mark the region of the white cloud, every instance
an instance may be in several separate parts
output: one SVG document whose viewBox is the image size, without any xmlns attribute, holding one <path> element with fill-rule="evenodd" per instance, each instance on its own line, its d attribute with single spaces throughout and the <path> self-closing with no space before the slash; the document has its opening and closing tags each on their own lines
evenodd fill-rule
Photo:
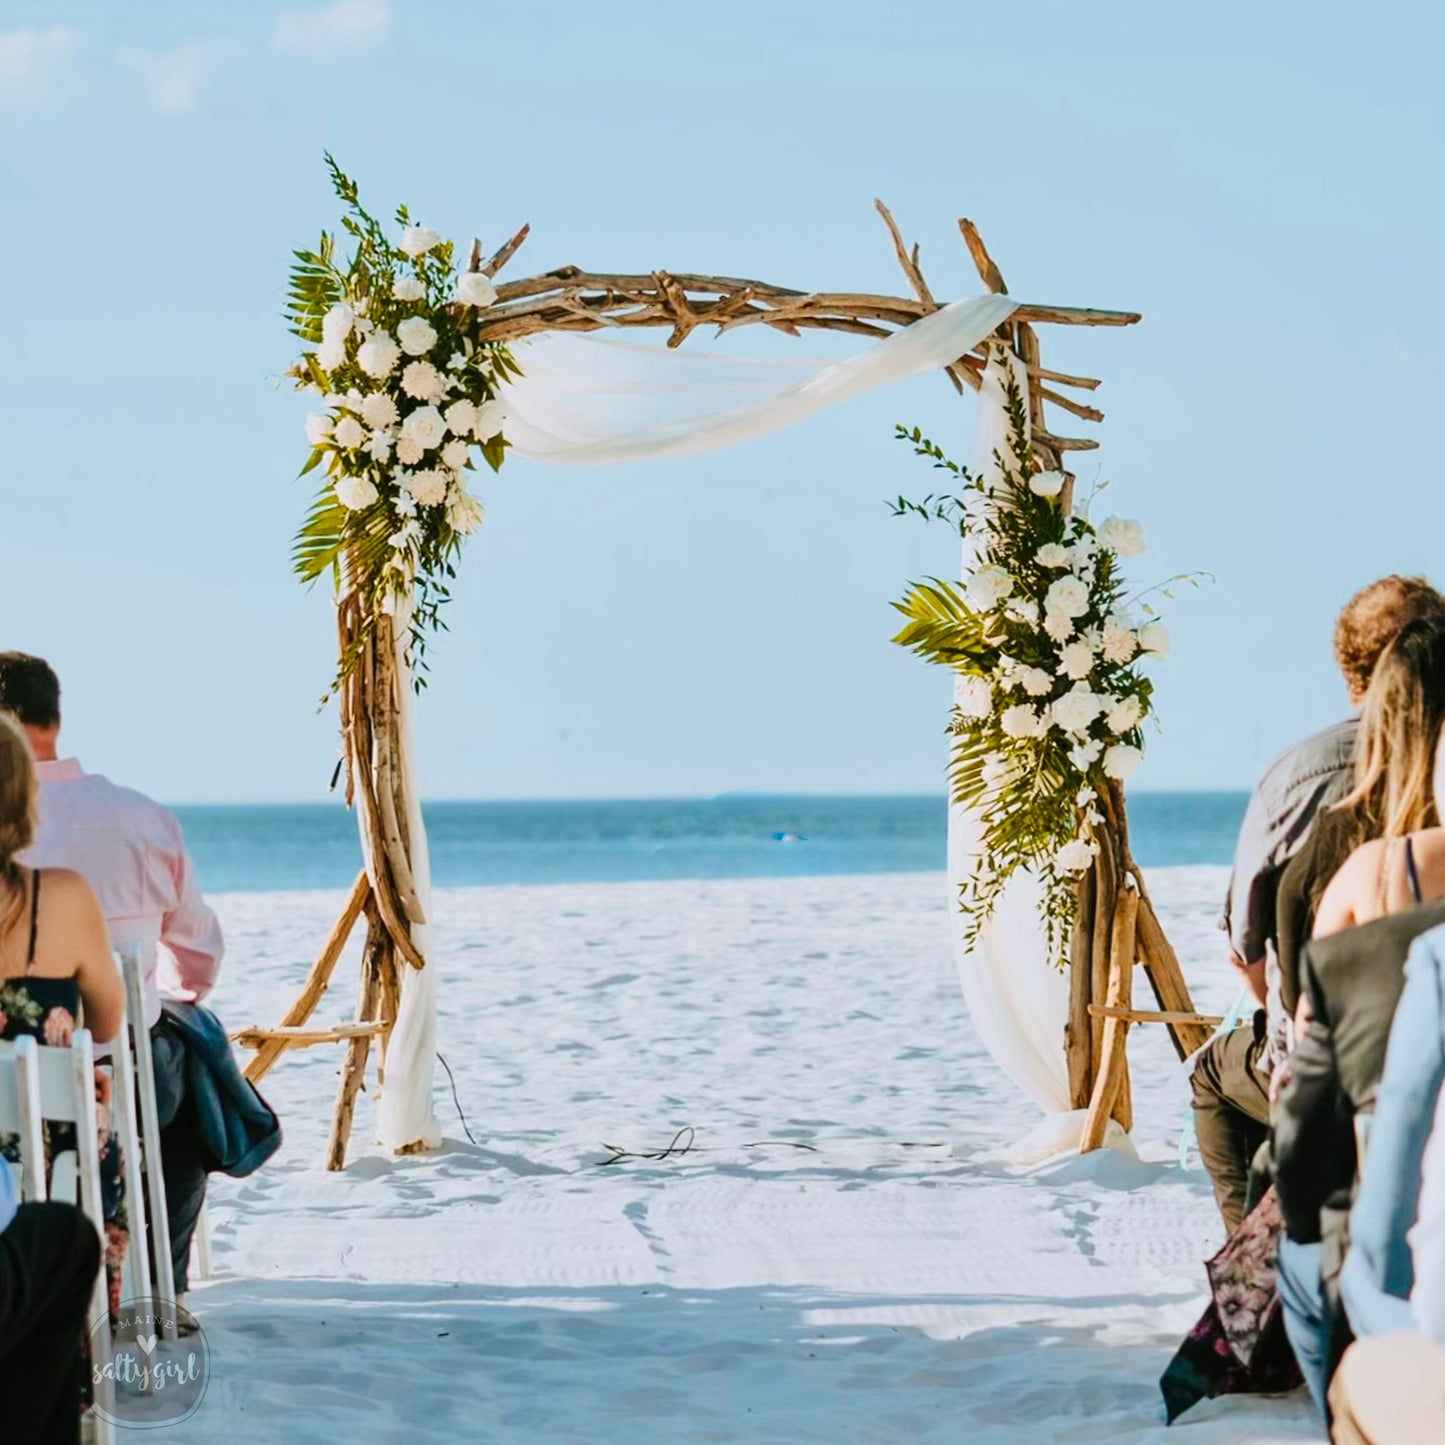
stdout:
<svg viewBox="0 0 1445 1445">
<path fill-rule="evenodd" d="M 166 113 L 179 113 L 193 110 L 204 95 L 214 63 L 233 48 L 221 43 L 201 41 L 185 41 L 167 50 L 153 51 L 130 49 L 121 52 L 120 61 L 138 74 L 148 101 L 153 109 Z"/>
<path fill-rule="evenodd" d="M 325 59 L 340 51 L 364 49 L 384 41 L 389 31 L 390 19 L 388 0 L 335 0 L 332 4 L 314 9 L 285 11 L 278 17 L 273 34 L 273 45 L 278 50 Z"/>
<path fill-rule="evenodd" d="M 58 27 L 44 30 L 28 29 L 0 35 L 0 108 L 35 109 L 44 107 L 68 91 L 77 74 L 78 52 L 75 34 L 67 29 Z"/>
</svg>

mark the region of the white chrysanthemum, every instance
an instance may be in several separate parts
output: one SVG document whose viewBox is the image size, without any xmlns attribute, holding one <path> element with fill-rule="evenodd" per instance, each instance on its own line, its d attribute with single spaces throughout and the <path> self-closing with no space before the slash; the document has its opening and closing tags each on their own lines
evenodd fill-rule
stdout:
<svg viewBox="0 0 1445 1445">
<path fill-rule="evenodd" d="M 344 365 L 347 359 L 345 339 L 324 340 L 315 353 L 316 362 L 323 372 L 331 373 Z"/>
<path fill-rule="evenodd" d="M 414 276 L 402 275 L 393 280 L 392 295 L 395 300 L 405 303 L 412 303 L 424 299 L 427 291 L 422 281 Z"/>
<path fill-rule="evenodd" d="M 337 303 L 330 308 L 323 318 L 322 327 L 323 340 L 329 342 L 340 342 L 345 340 L 350 334 L 356 318 L 352 309 L 344 303 Z"/>
<path fill-rule="evenodd" d="M 1045 615 L 1043 625 L 1044 631 L 1055 642 L 1062 643 L 1068 640 L 1075 630 L 1073 619 L 1063 612 L 1049 610 Z"/>
<path fill-rule="evenodd" d="M 989 717 L 993 710 L 992 688 L 986 678 L 973 675 L 961 675 L 955 680 L 954 702 L 961 716 L 968 719 L 983 719 Z"/>
<path fill-rule="evenodd" d="M 999 717 L 999 726 L 1006 736 L 1021 739 L 1041 737 L 1047 729 L 1044 715 L 1037 709 L 1024 704 L 1018 704 L 1005 709 Z"/>
<path fill-rule="evenodd" d="M 401 430 L 402 437 L 415 443 L 425 449 L 433 448 L 441 444 L 446 434 L 445 423 L 441 414 L 434 406 L 427 405 L 415 409 L 408 414 L 402 423 Z"/>
<path fill-rule="evenodd" d="M 369 376 L 379 379 L 389 376 L 394 369 L 401 355 L 400 347 L 388 332 L 378 329 L 372 333 L 358 349 L 356 360 L 358 367 Z"/>
<path fill-rule="evenodd" d="M 1043 498 L 1056 498 L 1063 488 L 1065 477 L 1063 472 L 1055 470 L 1036 472 L 1029 480 L 1030 490 L 1036 495 Z"/>
<path fill-rule="evenodd" d="M 444 415 L 449 430 L 457 437 L 466 437 L 471 435 L 476 425 L 479 410 L 470 401 L 463 399 L 455 402 L 446 408 Z"/>
<path fill-rule="evenodd" d="M 1138 642 L 1134 631 L 1122 620 L 1112 614 L 1105 622 L 1102 632 L 1101 647 L 1103 655 L 1108 662 L 1118 665 L 1126 663 L 1134 657 L 1138 650 Z"/>
<path fill-rule="evenodd" d="M 1046 613 L 1061 613 L 1073 619 L 1087 613 L 1089 606 L 1089 587 L 1074 575 L 1056 579 L 1048 588 L 1044 602 Z"/>
<path fill-rule="evenodd" d="M 1062 568 L 1069 565 L 1071 552 L 1069 548 L 1055 542 L 1049 542 L 1039 548 L 1036 554 L 1036 560 L 1040 566 L 1052 569 Z"/>
<path fill-rule="evenodd" d="M 1093 670 L 1094 660 L 1093 652 L 1087 643 L 1080 639 L 1064 645 L 1060 652 L 1060 671 L 1071 680 L 1080 680 L 1088 677 Z"/>
<path fill-rule="evenodd" d="M 503 433 L 509 418 L 505 408 L 499 399 L 494 398 L 485 402 L 478 408 L 473 433 L 478 441 L 485 442 Z"/>
<path fill-rule="evenodd" d="M 1170 636 L 1163 623 L 1155 621 L 1148 623 L 1139 629 L 1137 634 L 1139 645 L 1146 654 L 1162 658 L 1168 655 L 1170 647 Z"/>
<path fill-rule="evenodd" d="M 1097 534 L 1099 542 L 1122 556 L 1129 557 L 1140 555 L 1146 550 L 1142 525 L 1135 520 L 1111 516 L 1098 529 Z"/>
<path fill-rule="evenodd" d="M 396 425 L 399 418 L 398 408 L 392 395 L 387 392 L 376 392 L 368 395 L 362 399 L 359 409 L 362 418 L 371 428 L 388 428 Z"/>
<path fill-rule="evenodd" d="M 1016 669 L 1014 676 L 1018 683 L 1028 695 L 1035 697 L 1045 696 L 1052 690 L 1053 680 L 1049 673 L 1043 669 L 1025 665 Z"/>
<path fill-rule="evenodd" d="M 396 247 L 405 254 L 414 258 L 422 255 L 437 245 L 440 240 L 438 233 L 426 227 L 412 225 L 405 228 Z"/>
<path fill-rule="evenodd" d="M 1103 710 L 1104 700 L 1089 689 L 1085 683 L 1079 681 L 1067 692 L 1053 702 L 1050 709 L 1052 721 L 1066 733 L 1083 734 Z"/>
<path fill-rule="evenodd" d="M 415 472 L 407 482 L 406 489 L 419 505 L 433 505 L 442 502 L 447 494 L 448 474 L 434 469 Z"/>
<path fill-rule="evenodd" d="M 333 418 L 326 413 L 312 412 L 307 415 L 305 422 L 305 432 L 308 442 L 314 447 L 319 446 L 330 440 L 333 422 Z"/>
<path fill-rule="evenodd" d="M 1143 705 L 1139 698 L 1133 695 L 1116 699 L 1106 710 L 1105 721 L 1111 732 L 1117 735 L 1128 732 L 1138 725 L 1143 715 Z"/>
<path fill-rule="evenodd" d="M 379 497 L 378 490 L 370 480 L 363 476 L 341 476 L 333 485 L 338 500 L 347 509 L 355 511 L 365 509 L 375 504 Z"/>
<path fill-rule="evenodd" d="M 414 466 L 422 460 L 424 455 L 424 449 L 420 444 L 405 436 L 401 436 L 397 439 L 395 448 L 397 460 L 405 466 Z"/>
<path fill-rule="evenodd" d="M 1014 587 L 1014 579 L 1006 569 L 996 564 L 989 564 L 978 569 L 967 579 L 964 589 L 966 600 L 977 611 L 986 612 L 991 610 L 1011 594 Z"/>
<path fill-rule="evenodd" d="M 447 521 L 456 532 L 467 535 L 475 531 L 484 519 L 484 509 L 479 500 L 464 491 L 458 491 L 450 501 L 447 508 Z"/>
<path fill-rule="evenodd" d="M 477 308 L 491 307 L 497 301 L 497 294 L 491 278 L 478 271 L 462 273 L 457 279 L 455 297 L 457 302 Z"/>
<path fill-rule="evenodd" d="M 394 440 L 390 431 L 382 429 L 372 431 L 367 441 L 367 449 L 371 457 L 378 462 L 384 462 L 388 460 L 393 448 Z"/>
<path fill-rule="evenodd" d="M 338 419 L 331 434 L 337 445 L 349 449 L 359 447 L 365 439 L 365 430 L 361 424 L 354 416 L 346 415 Z"/>
<path fill-rule="evenodd" d="M 402 372 L 401 385 L 403 392 L 414 399 L 430 402 L 439 401 L 445 392 L 445 383 L 441 374 L 430 362 L 417 360 L 408 364 Z"/>
<path fill-rule="evenodd" d="M 1125 779 L 1133 773 L 1142 761 L 1143 754 L 1140 749 L 1131 745 L 1121 743 L 1113 745 L 1106 750 L 1103 757 L 1103 769 L 1107 777 L 1119 780 Z"/>
<path fill-rule="evenodd" d="M 406 354 L 416 357 L 425 356 L 435 346 L 437 339 L 437 332 L 425 318 L 420 316 L 413 316 L 405 319 L 396 328 L 397 339 Z"/>
<path fill-rule="evenodd" d="M 1091 844 L 1081 839 L 1073 839 L 1062 846 L 1055 856 L 1055 864 L 1061 871 L 1073 873 L 1083 872 L 1093 864 L 1094 854 Z"/>
<path fill-rule="evenodd" d="M 1103 751 L 1103 743 L 1094 739 L 1089 739 L 1072 748 L 1069 754 L 1070 763 L 1080 772 L 1086 773 L 1097 762 Z"/>
<path fill-rule="evenodd" d="M 462 469 L 466 463 L 469 451 L 468 442 L 460 438 L 453 438 L 442 447 L 441 455 L 444 465 L 455 472 Z"/>
</svg>

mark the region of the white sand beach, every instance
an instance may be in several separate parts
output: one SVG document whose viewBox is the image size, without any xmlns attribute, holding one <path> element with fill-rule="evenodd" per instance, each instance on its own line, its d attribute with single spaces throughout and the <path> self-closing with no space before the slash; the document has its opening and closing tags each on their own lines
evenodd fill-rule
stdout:
<svg viewBox="0 0 1445 1445">
<path fill-rule="evenodd" d="M 1174 1162 L 1186 1091 L 1163 1031 L 1134 1034 L 1138 1162 L 1105 1153 L 1018 1173 L 997 1158 L 1035 1119 L 989 1061 L 965 1015 L 952 963 L 941 877 L 895 876 L 459 889 L 439 893 L 442 1049 L 476 1143 L 468 1142 L 443 1073 L 437 1091 L 445 1148 L 427 1157 L 393 1160 L 368 1147 L 372 1105 L 363 1103 L 349 1168 L 339 1175 L 320 1169 L 340 1050 L 321 1048 L 288 1056 L 265 1083 L 288 1131 L 283 1153 L 257 1176 L 213 1188 L 214 1279 L 192 1296 L 212 1348 L 213 1382 L 201 1413 L 166 1439 L 198 1442 L 627 1441 L 1181 1442 L 1262 1445 L 1319 1438 L 1303 1398 L 1206 1403 L 1165 1434 L 1156 1378 L 1203 1303 L 1201 1260 L 1219 1241 L 1205 1175 Z M 213 1004 L 232 1027 L 279 1017 L 337 909 L 337 894 L 222 895 L 231 955 Z M 1161 869 L 1150 882 L 1202 1005 L 1228 1004 L 1214 928 L 1221 869 Z M 684 1127 L 696 1132 L 686 1155 L 605 1165 L 610 1147 L 659 1151 Z M 350 968 L 321 1017 L 350 1016 Z"/>
</svg>

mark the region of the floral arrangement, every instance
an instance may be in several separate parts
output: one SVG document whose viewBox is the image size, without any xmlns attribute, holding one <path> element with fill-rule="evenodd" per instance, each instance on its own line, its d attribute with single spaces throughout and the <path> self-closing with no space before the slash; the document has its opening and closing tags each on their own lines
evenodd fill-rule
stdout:
<svg viewBox="0 0 1445 1445">
<path fill-rule="evenodd" d="M 894 504 L 895 514 L 947 520 L 977 543 L 977 563 L 958 586 L 935 580 L 913 585 L 897 608 L 910 620 L 894 641 L 959 674 L 951 718 L 950 796 L 982 819 L 982 844 L 961 887 L 966 942 L 973 942 L 1013 873 L 1032 867 L 1042 879 L 1041 913 L 1052 958 L 1062 967 L 1077 906 L 1077 882 L 1096 857 L 1103 799 L 1143 760 L 1142 725 L 1151 712 L 1152 686 L 1139 664 L 1168 652 L 1169 635 L 1147 602 L 1133 598 L 1144 618 L 1134 616 L 1119 562 L 1145 551 L 1140 523 L 1113 516 L 1096 526 L 1066 492 L 1073 490 L 1062 472 L 1040 468 L 1026 439 L 1024 404 L 1016 383 L 1005 383 L 1012 455 L 998 458 L 1000 475 L 992 484 L 950 461 L 916 429 L 898 428 L 898 436 L 955 477 L 959 491 Z"/>
<path fill-rule="evenodd" d="M 461 542 L 482 523 L 483 507 L 467 486 L 477 452 L 495 472 L 504 460 L 506 415 L 498 398 L 499 384 L 518 370 L 504 346 L 474 343 L 468 320 L 498 300 L 490 278 L 476 268 L 458 273 L 451 244 L 398 209 L 396 239 L 361 206 L 356 185 L 326 156 L 334 190 L 346 208 L 341 225 L 354 243 L 350 258 L 338 257 L 335 237 L 323 232 L 316 251 L 296 251 L 286 314 L 292 330 L 304 343 L 301 357 L 289 370 L 299 389 L 322 398 L 305 423 L 310 452 L 301 474 L 319 469 L 325 479 L 295 541 L 294 562 L 300 577 L 310 582 L 328 571 L 360 594 L 366 616 L 397 614 L 399 601 L 407 601 L 412 658 L 419 662 L 427 630 L 437 626 Z"/>
</svg>

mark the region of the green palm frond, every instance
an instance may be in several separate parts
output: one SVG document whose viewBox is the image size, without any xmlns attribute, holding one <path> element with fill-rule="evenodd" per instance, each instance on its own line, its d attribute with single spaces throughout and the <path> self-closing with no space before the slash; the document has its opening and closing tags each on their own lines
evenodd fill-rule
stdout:
<svg viewBox="0 0 1445 1445">
<path fill-rule="evenodd" d="M 937 579 L 911 584 L 903 600 L 892 605 L 910 621 L 891 639 L 894 643 L 906 647 L 928 661 L 975 670 L 990 665 L 997 659 L 998 649 L 985 640 L 983 622 L 954 586 Z"/>
</svg>

